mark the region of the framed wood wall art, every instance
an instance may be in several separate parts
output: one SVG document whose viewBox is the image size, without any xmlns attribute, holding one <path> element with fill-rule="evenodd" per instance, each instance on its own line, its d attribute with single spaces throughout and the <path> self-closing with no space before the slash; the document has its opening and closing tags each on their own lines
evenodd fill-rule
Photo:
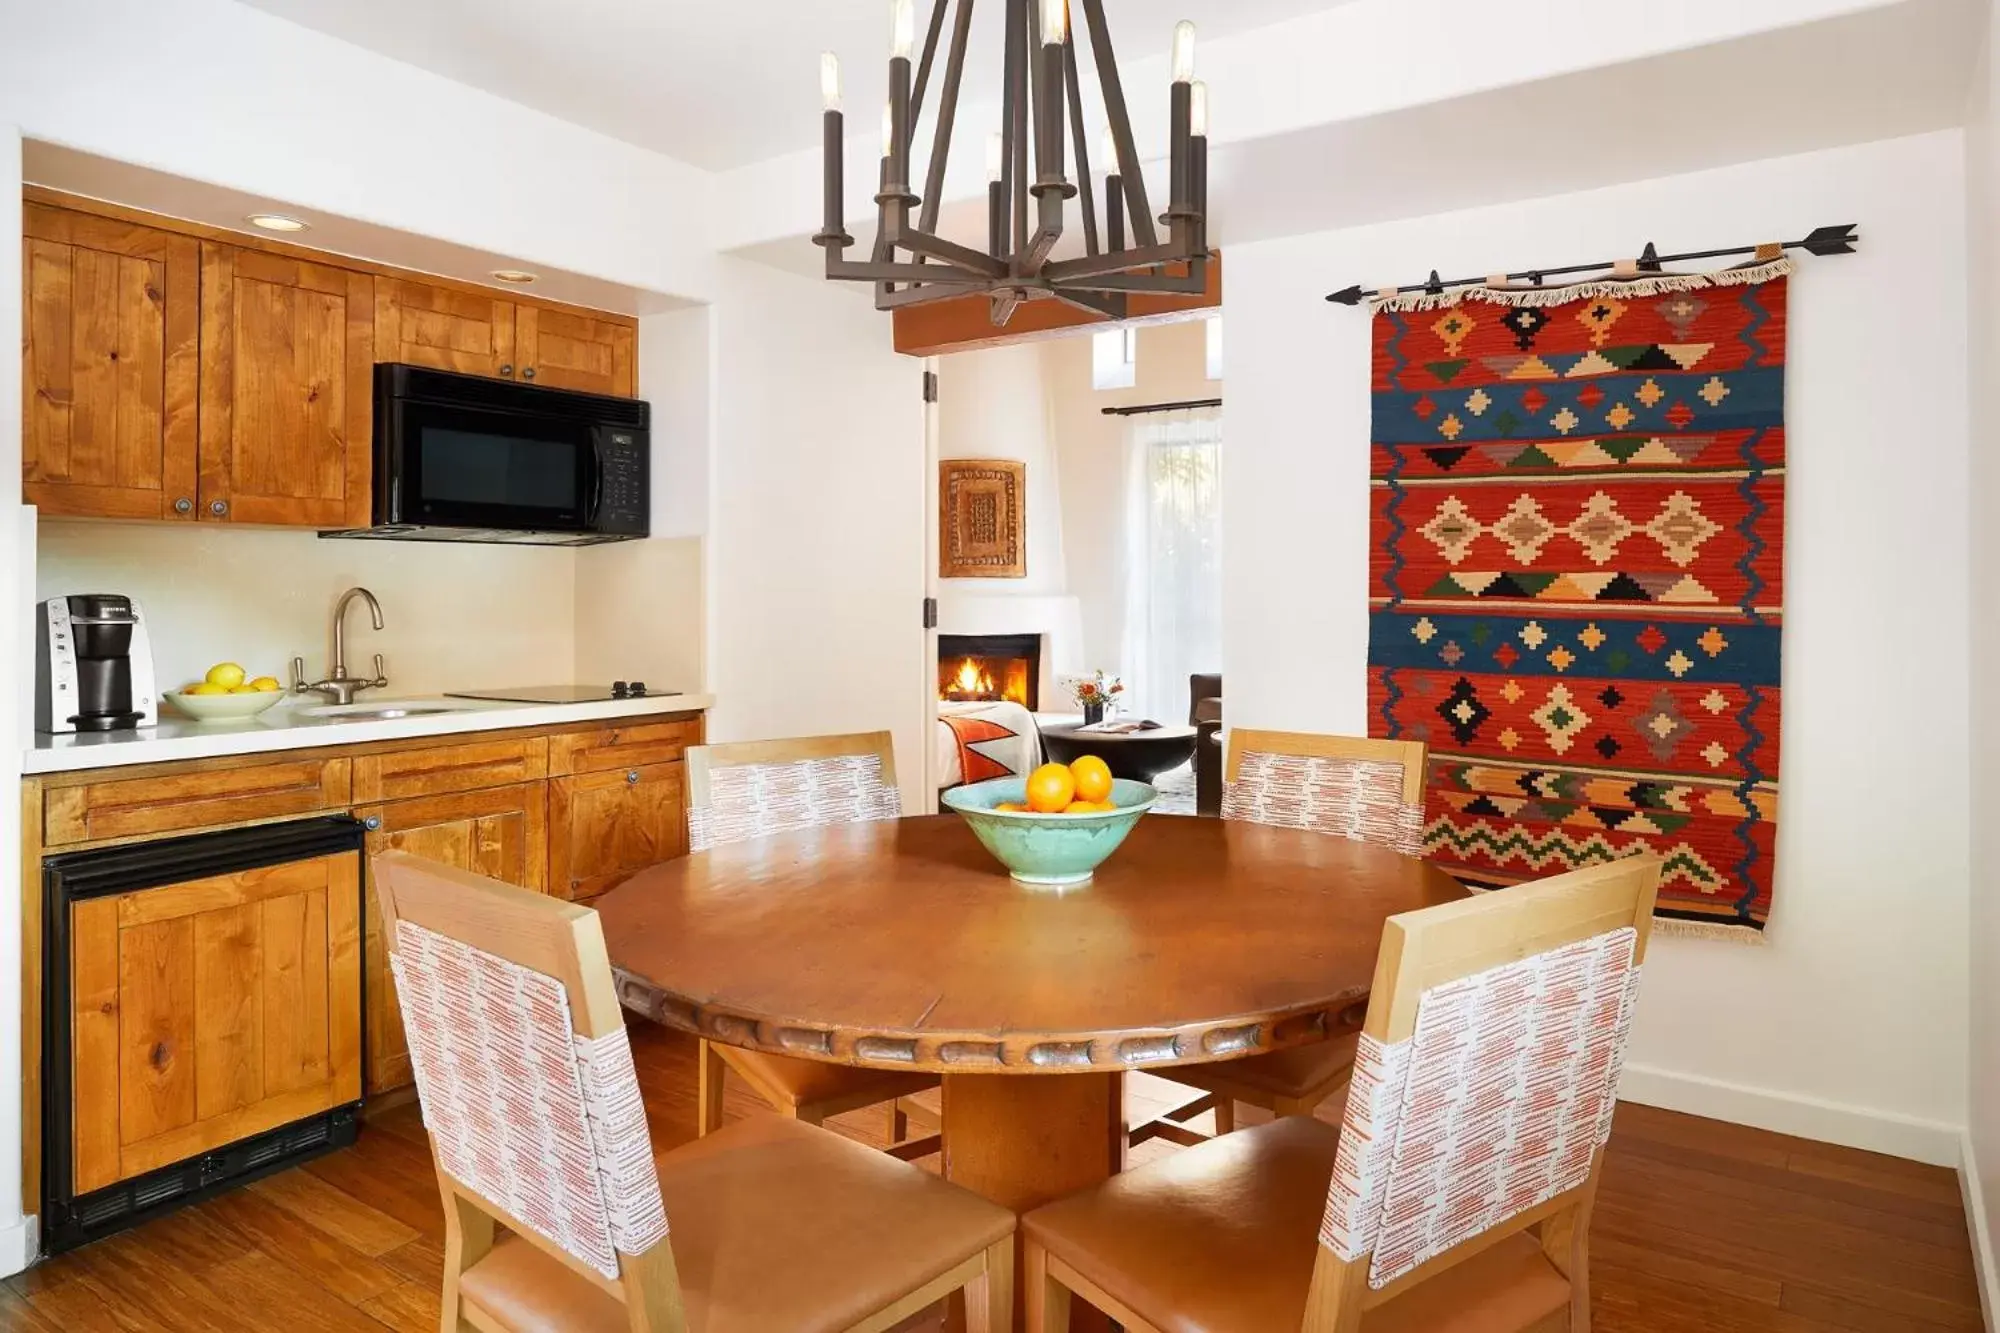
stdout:
<svg viewBox="0 0 2000 1333">
<path fill-rule="evenodd" d="M 1025 578 L 1026 570 L 1024 535 L 1025 463 L 998 459 L 953 459 L 940 462 L 940 578 Z"/>
</svg>

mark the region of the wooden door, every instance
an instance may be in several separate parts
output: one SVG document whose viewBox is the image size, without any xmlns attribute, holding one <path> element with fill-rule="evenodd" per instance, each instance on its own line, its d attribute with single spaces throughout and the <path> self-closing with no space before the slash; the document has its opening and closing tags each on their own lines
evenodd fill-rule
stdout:
<svg viewBox="0 0 2000 1333">
<path fill-rule="evenodd" d="M 360 863 L 355 852 L 342 853 L 78 902 L 71 910 L 74 1144 L 74 1191 L 82 1194 L 358 1099 L 361 1091 Z"/>
<path fill-rule="evenodd" d="M 246 249 L 205 242 L 202 246 L 201 326 L 200 515 L 205 520 L 320 527 L 366 526 L 371 516 L 372 380 L 375 319 L 372 276 Z"/>
<path fill-rule="evenodd" d="M 200 254 L 197 241 L 152 229 L 31 203 L 23 207 L 23 499 L 46 514 L 139 519 L 195 517 Z"/>
<path fill-rule="evenodd" d="M 600 895 L 637 870 L 687 854 L 683 763 L 668 762 L 561 777 L 549 782 L 550 821 L 549 892 L 560 897 L 587 899 Z"/>
<path fill-rule="evenodd" d="M 547 846 L 545 785 L 538 781 L 482 791 L 405 800 L 358 808 L 355 813 L 368 828 L 367 852 L 370 857 L 395 849 L 538 891 L 544 888 Z M 365 937 L 368 1047 L 366 1087 L 371 1096 L 409 1083 L 413 1075 L 378 905 L 371 888 L 367 895 Z"/>
<path fill-rule="evenodd" d="M 403 279 L 380 277 L 375 279 L 375 356 L 378 361 L 411 364 L 435 369 L 500 378 L 515 377 L 515 306 L 510 300 L 476 295 Z"/>
<path fill-rule="evenodd" d="M 515 346 L 522 378 L 537 385 L 631 398 L 636 392 L 636 330 L 631 323 L 574 312 L 561 312 L 522 305 L 515 310 Z"/>
</svg>

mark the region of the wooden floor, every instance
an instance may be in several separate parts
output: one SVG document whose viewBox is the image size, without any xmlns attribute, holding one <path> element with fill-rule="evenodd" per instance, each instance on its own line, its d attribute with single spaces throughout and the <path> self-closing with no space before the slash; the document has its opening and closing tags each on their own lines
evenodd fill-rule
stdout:
<svg viewBox="0 0 2000 1333">
<path fill-rule="evenodd" d="M 1594 1326 L 1601 1333 L 1875 1330 L 1918 1333 L 1981 1328 L 1967 1231 L 1955 1175 L 1945 1170 L 1626 1104 L 1619 1111 L 1593 1233 Z M 336 1331 L 435 1330 L 442 1216 L 421 1125 L 413 1106 L 371 1120 L 358 1146 L 54 1260 L 0 1284 L 0 1330 Z M 692 1040 L 635 1024 L 633 1034 L 655 1138 L 663 1149 L 692 1137 L 695 1072 Z M 888 1112 L 873 1108 L 834 1122 L 855 1137 L 880 1143 Z M 1134 1076 L 1131 1098 L 1142 1104 L 1165 1091 L 1157 1081 Z M 758 1113 L 754 1098 L 731 1086 L 730 1114 Z M 1133 1153 L 1138 1160 L 1179 1150 L 1155 1141 Z"/>
</svg>

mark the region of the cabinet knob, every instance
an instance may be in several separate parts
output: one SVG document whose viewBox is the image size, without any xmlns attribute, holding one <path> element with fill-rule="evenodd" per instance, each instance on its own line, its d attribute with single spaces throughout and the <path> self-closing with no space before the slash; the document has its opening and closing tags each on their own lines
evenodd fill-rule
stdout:
<svg viewBox="0 0 2000 1333">
<path fill-rule="evenodd" d="M 522 378 L 532 380 L 536 377 L 536 369 L 532 366 L 523 368 L 521 372 Z"/>
<path fill-rule="evenodd" d="M 372 831 L 379 831 L 382 825 L 382 818 L 378 815 L 369 815 L 362 820 L 365 829 Z"/>
<path fill-rule="evenodd" d="M 637 769 L 627 771 L 626 778 L 628 785 L 635 785 L 639 783 L 640 779 L 640 773 Z"/>
<path fill-rule="evenodd" d="M 189 514 L 194 508 L 194 503 L 190 497 L 177 497 L 173 503 L 173 511 L 179 514 Z"/>
<path fill-rule="evenodd" d="M 218 499 L 211 502 L 209 508 L 211 513 L 217 517 L 225 517 L 229 512 L 229 505 L 227 501 L 222 499 Z"/>
<path fill-rule="evenodd" d="M 506 377 L 511 377 L 514 373 L 514 366 L 510 363 L 500 365 L 498 371 L 501 376 Z"/>
</svg>

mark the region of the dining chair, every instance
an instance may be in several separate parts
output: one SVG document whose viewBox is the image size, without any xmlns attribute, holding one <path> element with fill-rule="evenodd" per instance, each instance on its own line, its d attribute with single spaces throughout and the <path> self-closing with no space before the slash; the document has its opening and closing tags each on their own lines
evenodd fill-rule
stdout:
<svg viewBox="0 0 2000 1333">
<path fill-rule="evenodd" d="M 1240 729 L 1228 732 L 1222 817 L 1311 830 L 1383 845 L 1410 856 L 1422 856 L 1423 802 L 1427 747 L 1421 742 Z M 1170 1121 L 1156 1121 L 1140 1130 L 1147 1137 L 1164 1136 L 1186 1145 L 1202 1141 L 1184 1122 L 1212 1110 L 1217 1134 L 1231 1133 L 1235 1125 L 1235 1102 L 1262 1107 L 1277 1116 L 1305 1116 L 1347 1085 L 1354 1063 L 1356 1037 L 1351 1034 L 1326 1041 L 1222 1063 L 1174 1069 L 1167 1078 L 1211 1094 L 1175 1110 Z"/>
<path fill-rule="evenodd" d="M 656 1333 L 872 1333 L 889 1328 L 962 1288 L 971 1329 L 1003 1333 L 1012 1326 L 1014 1218 L 1009 1212 L 937 1177 L 822 1129 L 771 1116 L 752 1117 L 656 1158 L 597 912 L 401 852 L 375 857 L 374 879 L 445 1213 L 441 1328 Z"/>
<path fill-rule="evenodd" d="M 689 842 L 692 853 L 755 838 L 837 824 L 900 818 L 901 812 L 891 733 L 881 732 L 693 747 L 686 752 Z M 882 1103 L 891 1104 L 891 1153 L 911 1161 L 941 1150 L 941 1137 L 936 1132 L 908 1139 L 910 1114 L 929 1120 L 929 1113 L 901 1099 L 940 1085 L 936 1075 L 867 1070 L 719 1045 L 701 1040 L 697 1129 L 704 1136 L 722 1124 L 725 1068 L 734 1072 L 780 1114 L 815 1125 L 839 1114 Z"/>
<path fill-rule="evenodd" d="M 1295 1116 L 1223 1136 L 1027 1214 L 1023 1219 L 1026 1326 L 1033 1333 L 1062 1333 L 1073 1292 L 1135 1333 L 1586 1333 L 1589 1324 L 1588 1229 L 1653 910 L 1661 861 L 1643 856 L 1391 918 L 1386 925 L 1342 1127 Z"/>
</svg>

